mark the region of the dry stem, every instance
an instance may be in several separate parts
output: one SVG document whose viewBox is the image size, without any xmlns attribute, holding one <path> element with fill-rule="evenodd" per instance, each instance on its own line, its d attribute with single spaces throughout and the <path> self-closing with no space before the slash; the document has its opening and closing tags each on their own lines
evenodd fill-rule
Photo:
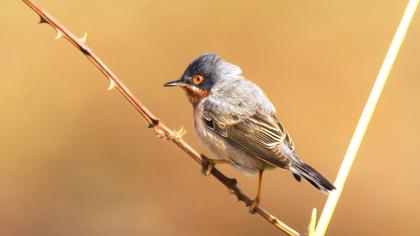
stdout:
<svg viewBox="0 0 420 236">
<path fill-rule="evenodd" d="M 117 77 L 99 58 L 85 43 L 86 35 L 79 39 L 60 23 L 50 15 L 42 8 L 32 0 L 23 0 L 28 6 L 40 16 L 40 23 L 45 23 L 51 25 L 57 32 L 56 40 L 63 36 L 65 38 L 82 52 L 109 80 L 110 84 L 109 90 L 116 86 L 118 90 L 132 105 L 142 116 L 147 122 L 151 128 L 154 128 L 157 133 L 167 137 L 176 137 L 176 133 L 171 130 L 164 124 L 143 105 Z M 210 173 L 229 189 L 234 194 L 237 196 L 238 200 L 245 202 L 246 205 L 251 205 L 252 200 L 239 189 L 235 179 L 230 179 L 214 167 Z M 299 235 L 299 233 L 282 222 L 267 211 L 260 207 L 256 207 L 254 211 L 270 223 L 287 234 L 292 236 Z M 199 164 L 203 165 L 202 159 L 199 153 L 195 150 L 181 138 L 170 138 L 170 140 L 183 150 Z"/>
<path fill-rule="evenodd" d="M 371 118 L 389 75 L 412 19 L 420 0 L 410 0 L 408 4 L 398 27 L 383 63 L 381 67 L 370 94 L 353 135 L 347 150 L 343 161 L 334 184 L 337 189 L 329 194 L 329 196 L 322 212 L 314 233 L 312 230 L 312 235 L 317 236 L 324 236 L 326 231 L 344 187 L 344 185 L 353 163 Z"/>
</svg>

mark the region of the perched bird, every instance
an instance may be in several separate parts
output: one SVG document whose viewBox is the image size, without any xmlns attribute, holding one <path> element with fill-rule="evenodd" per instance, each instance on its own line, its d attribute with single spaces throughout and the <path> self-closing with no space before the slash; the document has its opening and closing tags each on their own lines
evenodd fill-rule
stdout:
<svg viewBox="0 0 420 236">
<path fill-rule="evenodd" d="M 167 87 L 179 86 L 184 90 L 193 107 L 193 115 L 195 132 L 202 142 L 215 154 L 217 158 L 204 160 L 209 164 L 203 168 L 203 173 L 208 175 L 213 167 L 220 163 L 229 163 L 246 174 L 251 175 L 259 174 L 258 188 L 256 197 L 250 207 L 251 213 L 260 202 L 261 184 L 264 170 L 279 167 L 291 171 L 296 180 L 300 182 L 301 176 L 318 189 L 327 193 L 335 189 L 331 183 L 313 168 L 299 159 L 294 150 L 294 145 L 289 135 L 281 123 L 275 117 L 276 111 L 274 106 L 259 87 L 243 77 L 242 71 L 239 67 L 224 60 L 216 54 L 204 54 L 193 61 L 187 68 L 179 80 L 171 81 L 163 85 Z"/>
</svg>

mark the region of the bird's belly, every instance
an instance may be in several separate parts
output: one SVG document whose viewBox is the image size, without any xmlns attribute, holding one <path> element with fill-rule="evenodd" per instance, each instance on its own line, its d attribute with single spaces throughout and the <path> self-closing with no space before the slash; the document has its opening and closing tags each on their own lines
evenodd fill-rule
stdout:
<svg viewBox="0 0 420 236">
<path fill-rule="evenodd" d="M 253 175 L 262 169 L 272 166 L 262 161 L 256 157 L 250 156 L 246 153 L 233 146 L 221 137 L 211 131 L 201 119 L 201 116 L 194 116 L 194 125 L 195 131 L 197 135 L 202 142 L 210 151 L 214 153 L 217 159 L 221 159 L 229 161 L 232 165 L 242 172 L 248 175 Z"/>
</svg>

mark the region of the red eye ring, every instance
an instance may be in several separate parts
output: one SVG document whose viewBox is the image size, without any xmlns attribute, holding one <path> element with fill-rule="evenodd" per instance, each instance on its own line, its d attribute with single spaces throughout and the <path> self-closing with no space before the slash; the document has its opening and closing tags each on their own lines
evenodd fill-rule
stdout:
<svg viewBox="0 0 420 236">
<path fill-rule="evenodd" d="M 194 84 L 198 85 L 202 83 L 204 81 L 204 77 L 201 75 L 195 75 L 192 80 Z"/>
</svg>

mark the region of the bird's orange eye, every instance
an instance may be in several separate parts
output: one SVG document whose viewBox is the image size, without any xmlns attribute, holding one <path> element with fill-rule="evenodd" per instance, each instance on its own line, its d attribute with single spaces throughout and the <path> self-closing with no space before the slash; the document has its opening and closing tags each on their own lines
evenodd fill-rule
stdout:
<svg viewBox="0 0 420 236">
<path fill-rule="evenodd" d="M 205 78 L 201 75 L 195 75 L 193 78 L 193 80 L 194 84 L 198 85 L 202 83 L 204 79 Z"/>
</svg>

